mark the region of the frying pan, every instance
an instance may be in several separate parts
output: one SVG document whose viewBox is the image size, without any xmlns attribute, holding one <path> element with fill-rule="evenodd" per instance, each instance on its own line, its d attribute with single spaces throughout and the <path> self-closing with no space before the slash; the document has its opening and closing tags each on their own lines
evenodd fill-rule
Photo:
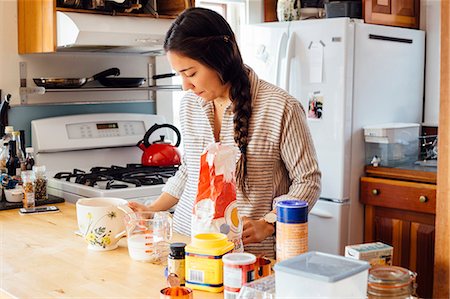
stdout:
<svg viewBox="0 0 450 299">
<path fill-rule="evenodd" d="M 105 76 L 97 79 L 100 83 L 102 85 L 107 87 L 120 88 L 135 87 L 139 87 L 143 85 L 145 83 L 146 79 L 142 77 L 107 77 Z"/>
<path fill-rule="evenodd" d="M 95 80 L 99 80 L 101 78 L 112 75 L 116 76 L 120 74 L 120 70 L 117 68 L 111 68 L 96 74 L 91 77 L 85 78 L 34 78 L 33 80 L 37 86 L 43 87 L 47 89 L 60 89 L 77 88 L 81 87 L 87 83 Z"/>
</svg>

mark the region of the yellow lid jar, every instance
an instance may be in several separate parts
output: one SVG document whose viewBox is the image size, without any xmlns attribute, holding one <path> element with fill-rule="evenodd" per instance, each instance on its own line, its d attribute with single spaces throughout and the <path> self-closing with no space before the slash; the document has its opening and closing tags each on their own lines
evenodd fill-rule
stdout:
<svg viewBox="0 0 450 299">
<path fill-rule="evenodd" d="M 193 237 L 190 244 L 186 246 L 185 251 L 186 256 L 185 260 L 186 274 L 186 287 L 194 289 L 212 292 L 222 292 L 224 288 L 223 283 L 223 267 L 222 256 L 230 252 L 234 249 L 234 243 L 230 242 L 225 234 L 217 233 L 205 233 L 203 234 L 198 234 Z"/>
</svg>

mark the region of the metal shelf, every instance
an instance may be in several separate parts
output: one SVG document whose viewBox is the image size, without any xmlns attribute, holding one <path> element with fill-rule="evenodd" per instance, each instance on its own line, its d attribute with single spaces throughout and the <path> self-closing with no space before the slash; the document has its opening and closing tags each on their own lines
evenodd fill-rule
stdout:
<svg viewBox="0 0 450 299">
<path fill-rule="evenodd" d="M 105 87 L 96 87 L 84 88 L 62 89 L 45 89 L 45 93 L 48 92 L 79 92 L 112 91 L 158 91 L 162 90 L 175 91 L 181 91 L 183 86 L 179 85 L 154 85 L 156 86 L 134 87 L 115 88 Z"/>
</svg>

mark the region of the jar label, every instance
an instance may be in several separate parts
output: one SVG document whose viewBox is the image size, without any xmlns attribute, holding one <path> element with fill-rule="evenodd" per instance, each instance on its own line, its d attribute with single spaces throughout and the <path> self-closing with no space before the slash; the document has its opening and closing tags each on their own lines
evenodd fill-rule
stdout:
<svg viewBox="0 0 450 299">
<path fill-rule="evenodd" d="M 307 223 L 291 224 L 293 223 L 288 224 L 280 222 L 277 222 L 276 231 L 276 256 L 278 262 L 300 254 L 304 253 L 308 251 L 308 227 Z"/>
</svg>

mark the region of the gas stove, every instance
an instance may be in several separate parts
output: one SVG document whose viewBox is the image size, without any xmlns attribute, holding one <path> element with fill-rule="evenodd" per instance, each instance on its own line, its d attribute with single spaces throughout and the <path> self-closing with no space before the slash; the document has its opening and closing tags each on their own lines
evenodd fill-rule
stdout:
<svg viewBox="0 0 450 299">
<path fill-rule="evenodd" d="M 61 197 L 70 202 L 74 202 L 83 197 L 116 197 L 141 202 L 147 204 L 158 197 L 167 179 L 174 175 L 178 168 L 177 165 L 169 167 L 153 167 L 140 165 L 141 151 L 136 145 L 150 127 L 155 123 L 161 124 L 165 122 L 161 116 L 141 114 L 88 114 L 44 119 L 32 121 L 32 134 L 33 144 L 35 148 L 37 165 L 46 165 L 49 172 L 48 190 L 49 194 Z M 170 136 L 166 128 L 154 136 L 164 135 Z"/>
</svg>

